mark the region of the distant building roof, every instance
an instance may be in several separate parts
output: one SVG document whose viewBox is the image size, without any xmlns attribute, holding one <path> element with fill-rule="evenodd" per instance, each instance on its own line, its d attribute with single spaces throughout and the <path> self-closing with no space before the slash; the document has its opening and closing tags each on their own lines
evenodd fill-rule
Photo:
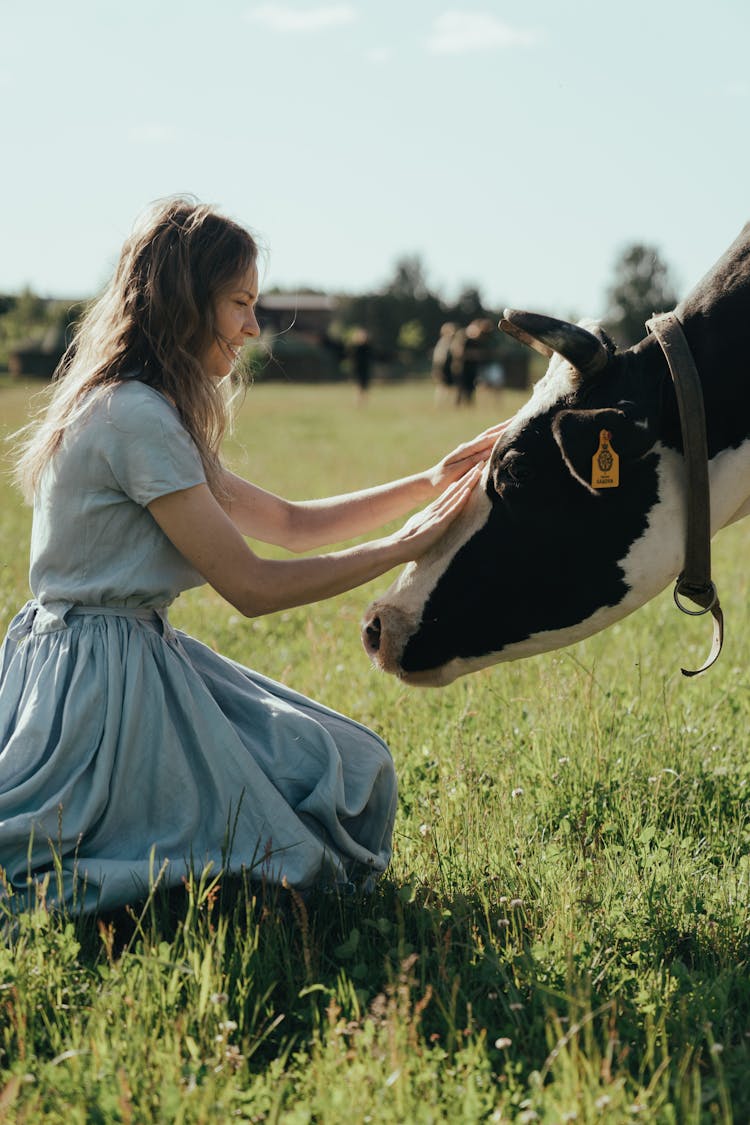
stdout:
<svg viewBox="0 0 750 1125">
<path fill-rule="evenodd" d="M 338 298 L 324 294 L 304 294 L 288 293 L 274 294 L 262 294 L 258 300 L 259 307 L 275 311 L 284 311 L 295 310 L 300 311 L 333 312 L 338 308 Z"/>
<path fill-rule="evenodd" d="M 338 298 L 323 294 L 273 293 L 266 295 L 261 295 L 258 301 L 259 320 L 264 330 L 276 333 L 293 331 L 310 339 L 321 339 L 327 336 L 338 307 Z"/>
</svg>

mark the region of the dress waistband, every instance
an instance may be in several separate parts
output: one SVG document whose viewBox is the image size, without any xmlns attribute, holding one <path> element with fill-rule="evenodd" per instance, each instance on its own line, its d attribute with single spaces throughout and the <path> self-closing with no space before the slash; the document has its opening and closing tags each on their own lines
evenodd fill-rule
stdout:
<svg viewBox="0 0 750 1125">
<path fill-rule="evenodd" d="M 167 611 L 166 607 L 162 608 L 148 607 L 102 606 L 93 606 L 75 605 L 65 613 L 65 619 L 78 616 L 94 616 L 98 615 L 113 616 L 120 616 L 145 620 L 155 620 L 166 616 Z"/>
<path fill-rule="evenodd" d="M 168 619 L 167 606 L 150 607 L 104 606 L 79 605 L 67 602 L 55 602 L 44 605 L 33 598 L 23 607 L 11 624 L 8 635 L 16 641 L 30 634 L 45 634 L 67 629 L 69 618 L 93 616 L 103 616 L 122 617 L 159 625 L 163 636 L 169 639 L 174 639 L 174 630 Z"/>
</svg>

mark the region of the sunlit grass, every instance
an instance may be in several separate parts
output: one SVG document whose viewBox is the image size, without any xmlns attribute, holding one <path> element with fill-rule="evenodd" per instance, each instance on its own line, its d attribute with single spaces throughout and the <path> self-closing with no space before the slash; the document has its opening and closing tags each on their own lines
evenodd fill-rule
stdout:
<svg viewBox="0 0 750 1125">
<path fill-rule="evenodd" d="M 386 878 L 368 899 L 309 899 L 207 876 L 166 899 L 158 889 L 137 917 L 65 920 L 40 908 L 25 917 L 0 953 L 0 1118 L 22 1122 L 280 1121 L 287 1122 L 626 1121 L 693 1122 L 750 1120 L 750 801 L 747 569 L 750 527 L 738 525 L 716 540 L 713 565 L 728 623 L 724 654 L 711 673 L 687 682 L 678 667 L 701 663 L 709 642 L 709 625 L 680 616 L 667 592 L 628 620 L 570 650 L 481 672 L 440 691 L 415 691 L 373 671 L 361 650 L 357 628 L 363 609 L 388 578 L 323 604 L 248 622 L 207 589 L 189 592 L 172 611 L 173 621 L 223 652 L 376 728 L 392 747 L 401 785 L 394 858 Z M 372 483 L 425 466 L 460 440 L 512 411 L 517 399 L 483 394 L 474 411 L 434 410 L 430 385 L 375 386 L 367 407 L 357 408 L 351 387 L 257 386 L 249 392 L 227 451 L 234 467 L 266 487 L 289 496 L 319 495 Z M 1 509 L 0 625 L 27 597 L 29 512 L 6 486 Z M 0 418 L 6 432 L 24 420 L 29 388 L 0 389 Z"/>
</svg>

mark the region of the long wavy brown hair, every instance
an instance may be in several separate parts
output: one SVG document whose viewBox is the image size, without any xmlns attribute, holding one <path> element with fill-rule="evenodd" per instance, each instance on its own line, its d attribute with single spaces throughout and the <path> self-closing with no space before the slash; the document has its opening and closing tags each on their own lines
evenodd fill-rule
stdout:
<svg viewBox="0 0 750 1125">
<path fill-rule="evenodd" d="M 210 489 L 223 498 L 219 449 L 229 421 L 227 380 L 218 383 L 205 374 L 199 358 L 218 336 L 215 323 L 215 303 L 218 295 L 257 264 L 258 243 L 246 230 L 211 207 L 180 196 L 156 204 L 142 217 L 125 243 L 111 282 L 82 318 L 54 376 L 49 399 L 41 414 L 21 431 L 14 476 L 28 499 L 32 496 L 44 468 L 61 443 L 66 428 L 121 380 L 136 378 L 167 395 L 173 401 L 200 454 Z"/>
</svg>

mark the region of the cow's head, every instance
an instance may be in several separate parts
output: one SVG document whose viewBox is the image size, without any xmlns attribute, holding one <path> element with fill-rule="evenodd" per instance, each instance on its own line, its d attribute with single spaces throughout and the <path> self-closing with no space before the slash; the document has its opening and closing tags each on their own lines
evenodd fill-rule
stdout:
<svg viewBox="0 0 750 1125">
<path fill-rule="evenodd" d="M 680 569 L 684 540 L 681 457 L 661 442 L 666 394 L 659 346 L 650 338 L 619 354 L 602 331 L 527 313 L 507 311 L 500 327 L 551 357 L 548 369 L 526 404 L 498 439 L 476 492 L 441 542 L 420 560 L 407 566 L 392 587 L 369 608 L 363 627 L 363 642 L 375 664 L 411 683 L 438 686 L 484 666 L 561 647 L 600 630 L 653 597 Z"/>
</svg>

